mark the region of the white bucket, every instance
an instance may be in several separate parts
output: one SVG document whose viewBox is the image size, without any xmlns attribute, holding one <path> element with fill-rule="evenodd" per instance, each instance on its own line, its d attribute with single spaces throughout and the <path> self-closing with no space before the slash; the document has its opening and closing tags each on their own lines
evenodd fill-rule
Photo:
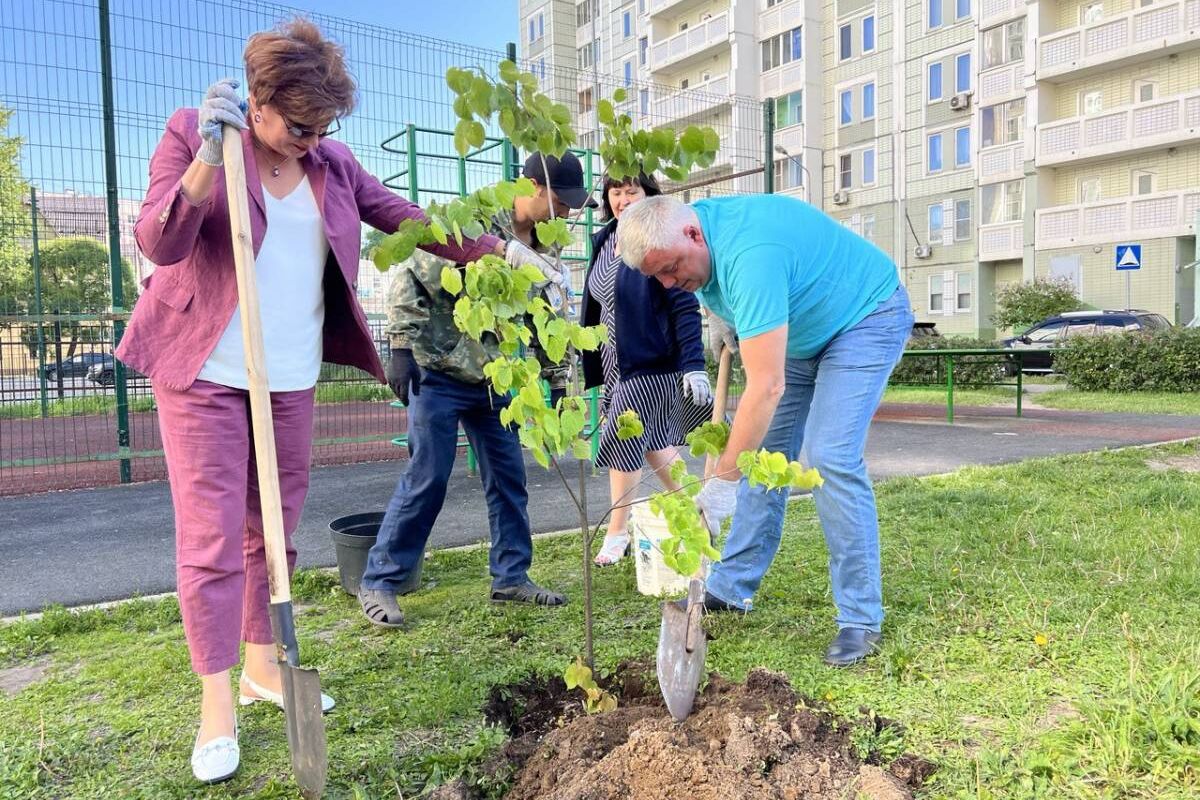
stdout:
<svg viewBox="0 0 1200 800">
<path fill-rule="evenodd" d="M 651 596 L 659 596 L 686 593 L 689 579 L 676 573 L 664 563 L 660 543 L 670 536 L 665 519 L 656 515 L 650 510 L 648 502 L 637 502 L 632 506 L 630 524 L 632 539 L 632 552 L 635 565 L 637 588 L 640 593 Z"/>
</svg>

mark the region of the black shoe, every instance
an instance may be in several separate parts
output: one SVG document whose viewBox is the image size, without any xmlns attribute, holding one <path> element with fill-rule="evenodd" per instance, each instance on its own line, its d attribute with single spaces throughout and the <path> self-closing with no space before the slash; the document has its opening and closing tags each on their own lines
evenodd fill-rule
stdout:
<svg viewBox="0 0 1200 800">
<path fill-rule="evenodd" d="M 837 667 L 845 667 L 858 663 L 875 652 L 882 637 L 882 633 L 877 633 L 858 628 L 841 628 L 826 652 L 824 659 L 825 664 Z"/>
<path fill-rule="evenodd" d="M 705 591 L 704 600 L 704 608 L 707 613 L 715 613 L 734 612 L 743 615 L 747 613 L 747 610 L 739 606 L 728 603 Z M 686 611 L 687 607 L 687 597 L 672 601 L 681 610 Z"/>
<path fill-rule="evenodd" d="M 507 602 L 514 602 L 545 606 L 561 606 L 566 604 L 567 600 L 563 594 L 552 591 L 539 586 L 529 579 L 523 584 L 493 589 L 491 593 L 491 600 L 496 603 Z"/>
</svg>

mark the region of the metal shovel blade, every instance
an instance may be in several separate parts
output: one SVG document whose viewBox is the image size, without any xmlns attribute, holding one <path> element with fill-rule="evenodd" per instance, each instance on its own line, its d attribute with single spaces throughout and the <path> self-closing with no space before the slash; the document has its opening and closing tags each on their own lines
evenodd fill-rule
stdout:
<svg viewBox="0 0 1200 800">
<path fill-rule="evenodd" d="M 681 723 L 691 713 L 704 665 L 707 648 L 707 641 L 701 624 L 704 593 L 703 582 L 698 579 L 691 579 L 685 610 L 674 602 L 664 602 L 657 652 L 657 674 L 662 694 L 672 718 Z"/>
<path fill-rule="evenodd" d="M 309 800 L 319 798 L 323 792 L 327 778 L 327 753 L 319 674 L 316 669 L 300 667 L 291 605 L 289 601 L 271 605 L 273 629 L 279 654 L 287 735 L 294 776 L 303 796 Z"/>
</svg>

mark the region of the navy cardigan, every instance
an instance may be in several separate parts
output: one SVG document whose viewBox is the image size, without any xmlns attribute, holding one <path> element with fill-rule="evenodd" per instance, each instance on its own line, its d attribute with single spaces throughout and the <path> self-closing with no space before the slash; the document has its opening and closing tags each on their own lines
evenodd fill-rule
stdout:
<svg viewBox="0 0 1200 800">
<path fill-rule="evenodd" d="M 615 284 L 615 309 L 618 320 L 615 344 L 620 373 L 623 378 L 640 376 L 705 370 L 701 319 L 698 302 L 694 294 L 678 289 L 666 289 L 658 281 L 620 263 Z M 603 371 L 599 349 L 582 353 L 585 388 L 602 385 Z M 601 305 L 591 294 L 586 278 L 581 309 L 582 325 L 594 325 L 600 323 Z M 606 240 L 616 230 L 617 222 L 615 218 L 592 236 L 593 251 L 588 276 Z"/>
</svg>

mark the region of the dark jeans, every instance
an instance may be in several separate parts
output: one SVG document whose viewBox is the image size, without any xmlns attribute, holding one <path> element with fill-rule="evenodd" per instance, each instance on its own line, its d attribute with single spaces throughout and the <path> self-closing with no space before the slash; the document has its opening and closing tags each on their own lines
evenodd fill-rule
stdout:
<svg viewBox="0 0 1200 800">
<path fill-rule="evenodd" d="M 371 550 L 361 584 L 365 588 L 395 591 L 419 565 L 435 520 L 442 508 L 457 450 L 458 429 L 460 421 L 477 456 L 488 512 L 491 541 L 489 564 L 494 589 L 525 583 L 532 556 L 531 530 L 527 510 L 526 476 L 523 455 L 515 429 L 502 427 L 498 415 L 509 399 L 493 394 L 486 384 L 465 384 L 437 372 L 423 371 L 419 393 L 411 396 L 408 425 L 411 460 L 390 501 L 376 541 Z"/>
</svg>

